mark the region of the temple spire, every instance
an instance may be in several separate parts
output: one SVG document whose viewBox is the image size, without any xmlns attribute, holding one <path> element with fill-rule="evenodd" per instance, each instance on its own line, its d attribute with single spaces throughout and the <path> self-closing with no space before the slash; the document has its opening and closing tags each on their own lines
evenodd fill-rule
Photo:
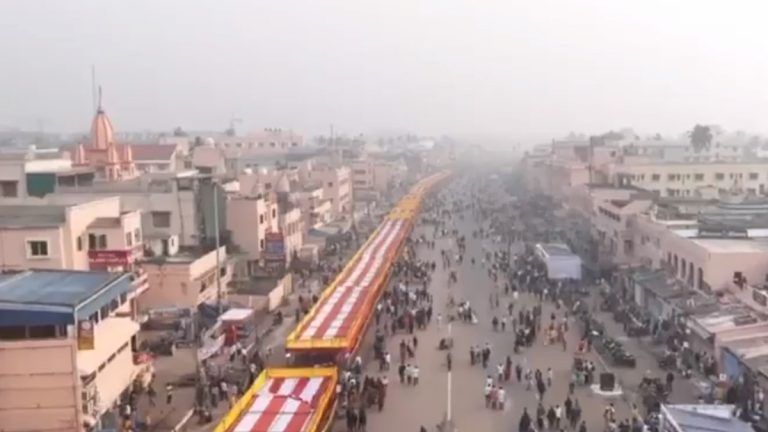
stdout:
<svg viewBox="0 0 768 432">
<path fill-rule="evenodd" d="M 98 98 L 97 111 L 98 113 L 102 113 L 103 112 L 102 103 L 102 88 L 99 84 L 98 89 Z"/>
</svg>

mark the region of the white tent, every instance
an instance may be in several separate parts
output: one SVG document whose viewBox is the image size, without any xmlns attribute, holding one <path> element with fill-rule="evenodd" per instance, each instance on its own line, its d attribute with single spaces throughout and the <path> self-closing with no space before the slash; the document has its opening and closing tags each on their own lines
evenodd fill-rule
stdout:
<svg viewBox="0 0 768 432">
<path fill-rule="evenodd" d="M 582 275 L 582 262 L 580 257 L 572 252 L 565 244 L 536 244 L 536 255 L 546 264 L 548 278 L 555 280 L 565 279 L 580 280 Z"/>
</svg>

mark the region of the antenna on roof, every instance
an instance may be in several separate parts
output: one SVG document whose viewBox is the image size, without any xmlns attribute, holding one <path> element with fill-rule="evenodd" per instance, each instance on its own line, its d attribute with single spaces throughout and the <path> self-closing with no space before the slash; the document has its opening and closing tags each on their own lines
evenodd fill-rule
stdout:
<svg viewBox="0 0 768 432">
<path fill-rule="evenodd" d="M 97 112 L 100 105 L 100 99 L 98 102 L 97 99 L 96 76 L 95 65 L 92 65 L 91 71 L 92 85 L 92 108 L 95 116 Z"/>
</svg>

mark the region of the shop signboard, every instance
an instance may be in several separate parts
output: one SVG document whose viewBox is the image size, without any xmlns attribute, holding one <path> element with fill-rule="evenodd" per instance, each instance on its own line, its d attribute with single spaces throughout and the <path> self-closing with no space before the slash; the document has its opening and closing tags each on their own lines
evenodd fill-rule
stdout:
<svg viewBox="0 0 768 432">
<path fill-rule="evenodd" d="M 269 232 L 265 234 L 265 252 L 264 256 L 266 261 L 272 262 L 281 261 L 285 261 L 285 247 L 284 236 L 280 233 Z"/>
<path fill-rule="evenodd" d="M 77 330 L 77 336 L 78 350 L 93 350 L 95 347 L 95 336 L 94 325 L 91 321 L 86 319 L 84 320 L 78 321 Z"/>
</svg>

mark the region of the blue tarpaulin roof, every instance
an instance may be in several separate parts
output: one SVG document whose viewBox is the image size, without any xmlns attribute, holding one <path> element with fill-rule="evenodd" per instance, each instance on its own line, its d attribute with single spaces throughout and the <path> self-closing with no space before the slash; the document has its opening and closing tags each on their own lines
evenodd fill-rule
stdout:
<svg viewBox="0 0 768 432">
<path fill-rule="evenodd" d="M 86 318 L 124 293 L 131 291 L 133 287 L 130 275 L 125 273 L 44 270 L 32 270 L 30 271 L 0 273 L 0 326 L 7 325 L 65 324 L 74 322 L 75 314 L 79 320 Z"/>
</svg>

